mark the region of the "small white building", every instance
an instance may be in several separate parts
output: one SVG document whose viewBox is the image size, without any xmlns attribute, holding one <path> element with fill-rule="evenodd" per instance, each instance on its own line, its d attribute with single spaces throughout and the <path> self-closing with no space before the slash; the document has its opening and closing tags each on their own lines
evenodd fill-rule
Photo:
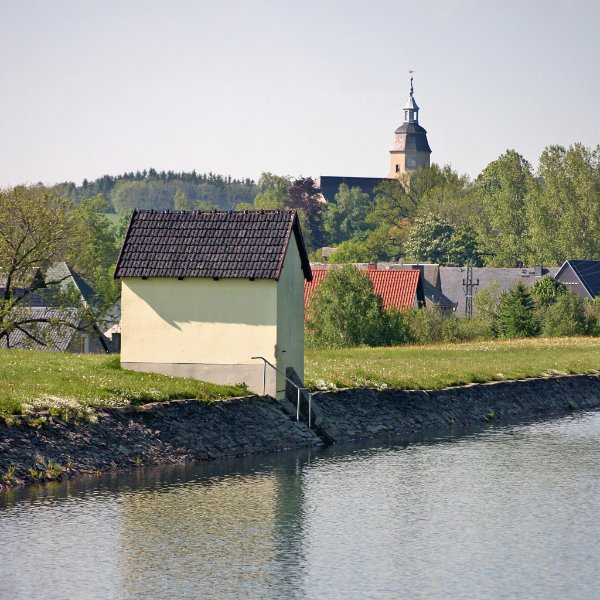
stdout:
<svg viewBox="0 0 600 600">
<path fill-rule="evenodd" d="M 304 351 L 304 280 L 310 281 L 312 276 L 296 210 L 240 211 L 168 211 L 136 210 L 133 214 L 115 272 L 115 277 L 122 280 L 121 313 L 121 364 L 123 368 L 188 377 L 216 383 L 231 384 L 245 382 L 251 391 L 282 397 L 285 389 L 285 379 L 253 357 L 262 356 L 283 372 L 291 365 L 303 379 Z"/>
</svg>

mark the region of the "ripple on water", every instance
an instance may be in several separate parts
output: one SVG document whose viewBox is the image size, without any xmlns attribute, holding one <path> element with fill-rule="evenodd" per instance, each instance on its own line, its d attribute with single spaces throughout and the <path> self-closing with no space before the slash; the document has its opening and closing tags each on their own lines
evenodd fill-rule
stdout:
<svg viewBox="0 0 600 600">
<path fill-rule="evenodd" d="M 600 502 L 600 412 L 590 412 L 547 421 L 488 429 L 467 435 L 434 437 L 413 442 L 363 443 L 207 464 L 183 465 L 42 486 L 5 497 L 0 507 L 0 598 L 8 598 L 216 598 L 400 598 L 597 598 L 600 587 Z"/>
</svg>

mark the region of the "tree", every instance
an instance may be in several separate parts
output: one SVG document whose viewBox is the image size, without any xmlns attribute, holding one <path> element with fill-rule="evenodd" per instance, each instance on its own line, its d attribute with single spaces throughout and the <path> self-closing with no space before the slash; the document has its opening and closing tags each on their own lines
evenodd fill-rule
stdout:
<svg viewBox="0 0 600 600">
<path fill-rule="evenodd" d="M 254 208 L 266 210 L 271 209 L 283 209 L 285 206 L 291 182 L 289 177 L 276 176 L 268 172 L 261 173 L 258 183 L 258 192 L 254 200 Z"/>
<path fill-rule="evenodd" d="M 350 240 L 341 243 L 330 257 L 330 262 L 336 263 L 369 262 L 373 262 L 397 258 L 401 253 L 401 244 L 398 234 L 394 235 L 394 229 L 390 230 L 387 226 L 383 226 L 371 232 L 359 232 Z"/>
<path fill-rule="evenodd" d="M 191 210 L 191 205 L 186 193 L 183 190 L 179 189 L 175 192 L 174 199 L 174 210 Z"/>
<path fill-rule="evenodd" d="M 361 345 L 387 345 L 407 341 L 407 329 L 402 324 L 402 316 L 396 312 L 387 313 L 383 311 L 381 298 L 374 293 L 370 279 L 353 266 L 346 265 L 342 267 L 330 270 L 323 281 L 314 293 L 310 305 L 310 317 L 307 323 L 308 330 L 315 344 L 327 347 L 347 347 Z"/>
<path fill-rule="evenodd" d="M 296 179 L 288 189 L 286 205 L 289 208 L 298 210 L 300 217 L 306 245 L 310 249 L 319 248 L 323 246 L 323 214 L 324 204 L 321 199 L 321 193 L 319 188 L 317 188 L 313 179 L 309 177 Z"/>
<path fill-rule="evenodd" d="M 62 259 L 72 251 L 77 242 L 78 214 L 73 208 L 72 202 L 47 191 L 43 188 L 19 186 L 12 189 L 0 192 L 0 340 L 7 338 L 12 331 L 18 330 L 33 341 L 45 344 L 44 340 L 39 338 L 37 331 L 40 322 L 51 322 L 57 326 L 75 326 L 65 313 L 53 315 L 52 319 L 35 317 L 27 308 L 28 301 L 35 287 L 36 273 L 46 268 L 51 263 Z"/>
<path fill-rule="evenodd" d="M 423 217 L 417 217 L 409 232 L 405 246 L 406 253 L 409 258 L 417 262 L 430 262 L 444 264 L 449 262 L 449 254 L 451 238 L 454 228 L 448 223 L 446 219 L 430 214 Z"/>
<path fill-rule="evenodd" d="M 327 204 L 323 225 L 328 245 L 334 245 L 349 240 L 358 232 L 371 230 L 376 227 L 367 221 L 367 217 L 373 209 L 373 203 L 368 194 L 363 192 L 357 187 L 350 188 L 345 184 L 341 184 L 335 198 L 335 203 Z"/>
<path fill-rule="evenodd" d="M 434 163 L 429 169 L 422 173 L 418 171 L 411 179 L 411 188 L 418 197 L 417 213 L 422 216 L 430 213 L 446 219 L 450 224 L 457 226 L 470 226 L 473 222 L 473 216 L 478 214 L 481 203 L 470 180 L 467 175 L 460 175 L 448 165 L 440 167 Z"/>
<path fill-rule="evenodd" d="M 476 266 L 482 263 L 477 251 L 477 241 L 475 232 L 470 228 L 466 226 L 457 227 L 449 223 L 445 218 L 431 214 L 416 218 L 409 232 L 405 245 L 405 250 L 407 257 L 416 262 L 430 262 L 444 265 L 451 264 L 465 264 L 470 257 Z"/>
<path fill-rule="evenodd" d="M 534 302 L 526 287 L 520 281 L 514 289 L 501 295 L 498 310 L 498 324 L 499 336 L 507 338 L 514 338 L 529 337 L 537 334 L 538 327 L 535 319 Z"/>
<path fill-rule="evenodd" d="M 478 217 L 478 228 L 480 235 L 481 246 L 487 255 L 486 263 L 496 266 L 512 267 L 527 260 L 530 254 L 527 235 L 528 231 L 526 213 L 527 205 L 535 188 L 536 183 L 531 172 L 531 165 L 513 149 L 508 151 L 483 169 L 476 181 L 476 187 L 482 199 L 483 211 Z"/>
<path fill-rule="evenodd" d="M 534 199 L 528 206 L 529 234 L 531 241 L 532 261 L 540 263 L 559 264 L 567 259 L 582 259 L 595 258 L 600 255 L 600 145 L 591 150 L 578 143 L 566 149 L 561 146 L 549 146 L 542 153 L 539 163 L 539 180 Z"/>
<path fill-rule="evenodd" d="M 375 224 L 399 227 L 405 226 L 408 222 L 416 213 L 418 205 L 418 197 L 414 191 L 410 186 L 410 175 L 404 173 L 398 179 L 382 181 L 375 189 L 375 205 L 369 217 L 369 221 Z"/>
</svg>

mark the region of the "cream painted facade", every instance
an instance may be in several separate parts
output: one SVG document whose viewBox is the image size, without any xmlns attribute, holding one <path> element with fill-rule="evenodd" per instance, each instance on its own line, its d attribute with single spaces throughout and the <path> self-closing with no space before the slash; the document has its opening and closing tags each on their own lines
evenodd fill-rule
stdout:
<svg viewBox="0 0 600 600">
<path fill-rule="evenodd" d="M 252 360 L 252 356 L 262 356 L 284 371 L 290 365 L 303 377 L 304 350 L 303 327 L 304 314 L 303 305 L 304 276 L 297 244 L 292 237 L 288 246 L 279 280 L 258 279 L 253 281 L 247 279 L 151 278 L 146 279 L 126 277 L 122 279 L 121 363 L 124 368 L 190 377 L 216 383 L 229 384 L 245 382 L 253 392 L 263 394 L 263 361 Z M 282 398 L 285 388 L 283 376 L 275 377 L 272 369 L 267 367 L 264 392 Z"/>
</svg>

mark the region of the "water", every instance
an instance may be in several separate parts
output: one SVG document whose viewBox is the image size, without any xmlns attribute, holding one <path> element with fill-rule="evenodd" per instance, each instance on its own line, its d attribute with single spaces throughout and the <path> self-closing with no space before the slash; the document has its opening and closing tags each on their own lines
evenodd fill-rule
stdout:
<svg viewBox="0 0 600 600">
<path fill-rule="evenodd" d="M 0 599 L 8 598 L 341 598 L 553 598 L 600 599 L 600 412 L 591 412 L 549 421 L 494 428 L 462 435 L 398 442 L 357 444 L 218 463 L 171 467 L 42 486 L 0 497 Z"/>
</svg>

